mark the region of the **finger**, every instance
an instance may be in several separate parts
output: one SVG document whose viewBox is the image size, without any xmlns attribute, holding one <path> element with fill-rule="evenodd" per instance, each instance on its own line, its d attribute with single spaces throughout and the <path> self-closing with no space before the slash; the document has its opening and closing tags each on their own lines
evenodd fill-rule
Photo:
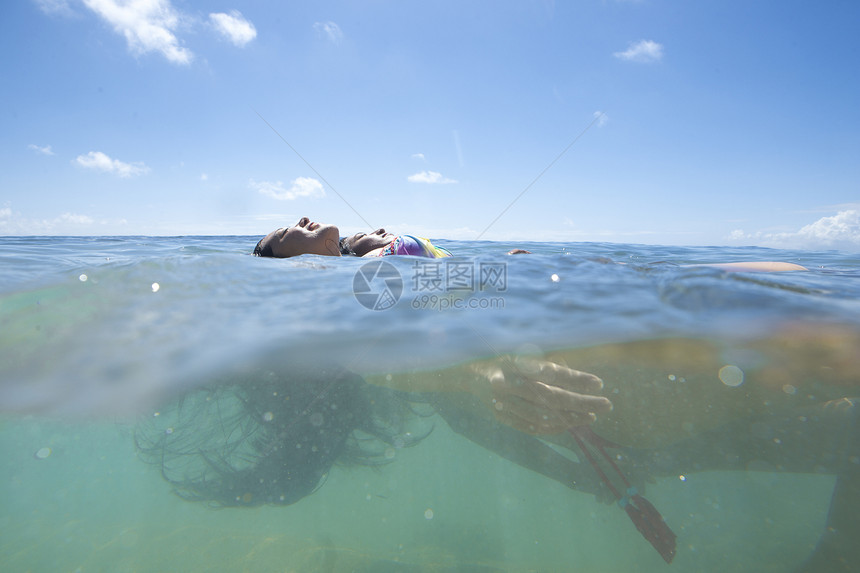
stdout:
<svg viewBox="0 0 860 573">
<path fill-rule="evenodd" d="M 515 396 L 545 409 L 561 411 L 584 413 L 603 413 L 611 411 L 613 407 L 610 400 L 602 396 L 595 396 L 573 392 L 554 386 L 534 381 L 527 380 L 520 383 L 502 388 L 496 388 L 498 396 L 502 397 L 506 395 Z"/>
<path fill-rule="evenodd" d="M 602 391 L 604 386 L 602 379 L 593 374 L 559 366 L 557 374 L 554 381 L 554 385 L 570 390 L 590 394 L 598 393 Z"/>
<path fill-rule="evenodd" d="M 524 378 L 542 382 L 578 392 L 589 393 L 596 393 L 602 390 L 603 382 L 599 377 L 593 374 L 579 371 L 548 361 L 528 358 L 517 358 L 514 362 L 518 374 Z"/>
<path fill-rule="evenodd" d="M 544 385 L 540 383 L 534 383 L 540 390 L 548 394 L 556 409 L 563 411 L 585 413 L 607 413 L 613 411 L 613 404 L 609 399 L 603 396 L 598 396 L 573 392 L 551 386 Z"/>
</svg>

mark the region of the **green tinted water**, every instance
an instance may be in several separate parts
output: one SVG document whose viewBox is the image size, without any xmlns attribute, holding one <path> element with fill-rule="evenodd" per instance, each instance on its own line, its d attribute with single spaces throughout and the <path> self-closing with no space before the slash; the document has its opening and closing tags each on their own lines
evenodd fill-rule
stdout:
<svg viewBox="0 0 860 573">
<path fill-rule="evenodd" d="M 828 476 L 727 472 L 705 472 L 648 485 L 647 494 L 679 536 L 678 555 L 668 567 L 615 505 L 606 505 L 511 464 L 455 435 L 438 419 L 433 433 L 415 448 L 398 450 L 393 462 L 381 468 L 335 467 L 321 490 L 291 506 L 214 509 L 177 498 L 154 468 L 137 460 L 129 424 L 104 422 L 64 423 L 29 418 L 6 419 L 0 431 L 2 516 L 0 520 L 0 558 L 4 571 L 104 571 L 125 572 L 190 571 L 327 571 L 665 571 L 788 571 L 811 552 L 823 528 L 834 479 Z M 34 454 L 47 446 L 51 454 L 41 459 Z"/>
</svg>

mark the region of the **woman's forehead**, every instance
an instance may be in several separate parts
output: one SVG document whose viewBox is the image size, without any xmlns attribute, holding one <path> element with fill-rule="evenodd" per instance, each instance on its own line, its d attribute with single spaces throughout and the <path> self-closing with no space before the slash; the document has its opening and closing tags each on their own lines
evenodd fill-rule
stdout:
<svg viewBox="0 0 860 573">
<path fill-rule="evenodd" d="M 264 245 L 272 244 L 276 240 L 278 233 L 285 229 L 282 227 L 271 232 L 262 240 Z"/>
</svg>

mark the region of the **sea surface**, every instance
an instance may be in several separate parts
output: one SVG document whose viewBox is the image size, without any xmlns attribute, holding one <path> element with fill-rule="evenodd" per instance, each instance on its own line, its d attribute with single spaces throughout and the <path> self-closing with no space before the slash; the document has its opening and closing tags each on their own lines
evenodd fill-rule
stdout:
<svg viewBox="0 0 860 573">
<path fill-rule="evenodd" d="M 317 491 L 293 505 L 215 508 L 176 497 L 157 469 L 140 459 L 133 436 L 141 418 L 195 390 L 240 380 L 251 372 L 338 366 L 371 379 L 404 372 L 439 371 L 467 362 L 511 355 L 540 356 L 600 375 L 616 408 L 594 428 L 623 446 L 657 448 L 700 435 L 747 416 L 787 412 L 859 394 L 860 254 L 717 247 L 672 247 L 600 243 L 519 243 L 436 241 L 457 256 L 444 262 L 398 256 L 375 260 L 310 256 L 275 261 L 249 256 L 258 237 L 212 237 L 0 237 L 0 563 L 5 571 L 789 571 L 809 557 L 824 529 L 836 476 L 824 466 L 788 471 L 780 464 L 751 464 L 737 471 L 716 460 L 691 467 L 689 473 L 652 476 L 645 491 L 677 536 L 677 555 L 668 566 L 617 507 L 530 471 L 458 435 L 438 416 L 431 418 L 432 433 L 415 446 L 386 452 L 387 463 L 378 467 L 335 466 Z M 705 264 L 745 261 L 787 261 L 809 270 L 779 273 L 731 272 Z M 532 255 L 506 255 L 511 248 L 528 248 Z M 753 437 L 738 432 L 739 449 Z"/>
</svg>

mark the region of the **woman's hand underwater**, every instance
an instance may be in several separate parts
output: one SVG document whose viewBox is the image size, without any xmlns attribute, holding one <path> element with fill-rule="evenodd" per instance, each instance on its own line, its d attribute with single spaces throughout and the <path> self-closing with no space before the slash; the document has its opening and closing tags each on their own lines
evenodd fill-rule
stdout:
<svg viewBox="0 0 860 573">
<path fill-rule="evenodd" d="M 474 365 L 472 370 L 489 384 L 480 384 L 475 392 L 493 411 L 497 420 L 529 434 L 555 434 L 573 427 L 592 423 L 598 414 L 612 411 L 612 403 L 605 397 L 597 395 L 603 388 L 603 381 L 593 374 L 577 371 L 549 361 L 529 358 L 503 356 L 493 360 Z"/>
</svg>

